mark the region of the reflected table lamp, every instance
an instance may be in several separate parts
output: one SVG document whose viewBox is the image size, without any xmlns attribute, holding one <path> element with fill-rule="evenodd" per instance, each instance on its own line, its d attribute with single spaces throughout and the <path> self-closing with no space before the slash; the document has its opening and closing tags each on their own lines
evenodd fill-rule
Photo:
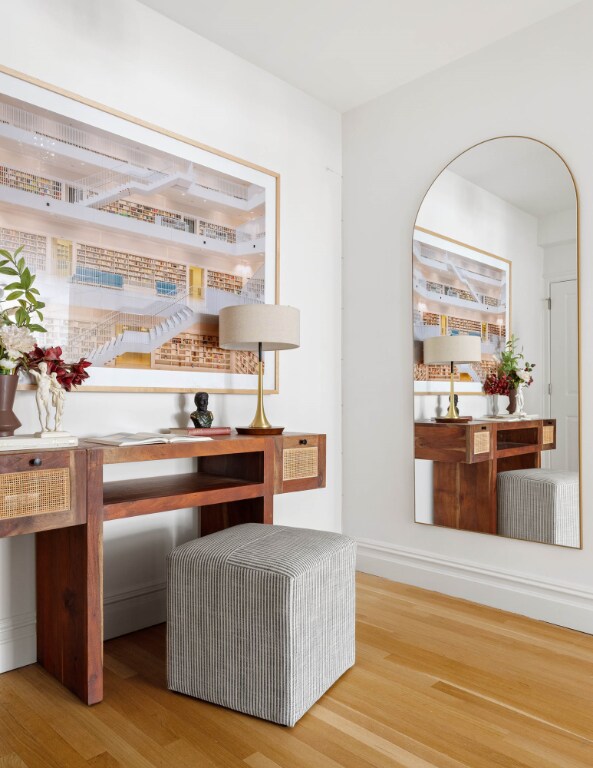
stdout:
<svg viewBox="0 0 593 768">
<path fill-rule="evenodd" d="M 425 340 L 423 350 L 424 364 L 450 364 L 450 398 L 449 407 L 446 417 L 436 417 L 436 422 L 463 422 L 472 420 L 472 416 L 458 416 L 455 407 L 454 378 L 454 363 L 481 362 L 481 338 L 477 336 L 461 335 L 455 336 L 435 336 Z"/>
<path fill-rule="evenodd" d="M 238 434 L 265 435 L 282 434 L 284 427 L 273 427 L 266 418 L 263 400 L 263 352 L 298 348 L 300 344 L 300 310 L 288 306 L 265 304 L 248 304 L 222 308 L 219 315 L 219 345 L 222 349 L 254 352 L 258 354 L 258 398 L 255 416 L 249 427 L 236 427 Z"/>
</svg>

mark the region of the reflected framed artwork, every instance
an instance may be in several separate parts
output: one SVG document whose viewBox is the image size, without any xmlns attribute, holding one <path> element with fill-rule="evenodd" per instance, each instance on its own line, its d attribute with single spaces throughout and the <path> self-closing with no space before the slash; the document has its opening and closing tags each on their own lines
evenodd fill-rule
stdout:
<svg viewBox="0 0 593 768">
<path fill-rule="evenodd" d="M 496 369 L 495 356 L 501 353 L 510 334 L 510 303 L 511 263 L 507 260 L 453 240 L 442 235 L 415 227 L 413 243 L 413 322 L 414 344 L 414 394 L 437 394 L 447 389 L 450 376 L 450 365 L 426 365 L 423 361 L 423 346 L 426 339 L 442 335 L 471 335 L 481 337 L 482 362 L 456 365 L 455 390 L 460 394 L 482 394 L 482 383 L 485 377 Z"/>
</svg>

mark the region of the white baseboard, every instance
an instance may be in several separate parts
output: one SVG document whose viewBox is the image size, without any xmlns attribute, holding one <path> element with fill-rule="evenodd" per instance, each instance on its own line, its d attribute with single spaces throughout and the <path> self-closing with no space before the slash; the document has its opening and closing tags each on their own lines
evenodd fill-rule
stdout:
<svg viewBox="0 0 593 768">
<path fill-rule="evenodd" d="M 593 634 L 593 591 L 567 584 L 537 579 L 522 573 L 500 569 L 494 570 L 473 562 L 435 555 L 429 552 L 401 547 L 366 539 L 357 539 L 357 568 L 364 572 L 450 595 L 584 632 Z"/>
<path fill-rule="evenodd" d="M 151 583 L 132 590 L 128 590 L 104 596 L 104 638 L 108 639 L 166 621 L 166 583 Z M 37 657 L 36 646 L 36 613 L 29 613 L 0 620 L 0 673 L 35 663 Z"/>
<path fill-rule="evenodd" d="M 36 659 L 36 617 L 34 612 L 10 617 L 0 620 L 0 673 L 33 663 Z"/>
<path fill-rule="evenodd" d="M 118 592 L 104 597 L 104 639 L 109 639 L 166 621 L 166 583 L 160 582 L 143 585 L 135 589 Z"/>
</svg>

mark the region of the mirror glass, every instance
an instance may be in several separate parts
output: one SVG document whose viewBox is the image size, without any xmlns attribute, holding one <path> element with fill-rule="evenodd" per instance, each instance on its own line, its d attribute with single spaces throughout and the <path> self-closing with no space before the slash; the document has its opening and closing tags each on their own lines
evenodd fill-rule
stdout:
<svg viewBox="0 0 593 768">
<path fill-rule="evenodd" d="M 548 146 L 530 138 L 504 137 L 486 141 L 467 150 L 444 169 L 427 192 L 417 215 L 413 238 L 413 305 L 415 436 L 415 520 L 421 523 L 569 547 L 581 547 L 579 464 L 579 276 L 577 195 L 572 175 L 562 158 Z"/>
</svg>

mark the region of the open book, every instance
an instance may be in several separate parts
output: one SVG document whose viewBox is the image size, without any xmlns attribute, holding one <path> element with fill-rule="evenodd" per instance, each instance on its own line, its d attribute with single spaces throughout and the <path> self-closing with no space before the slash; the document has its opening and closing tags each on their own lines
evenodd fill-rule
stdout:
<svg viewBox="0 0 593 768">
<path fill-rule="evenodd" d="M 193 442 L 213 439 L 209 437 L 187 436 L 153 433 L 118 433 L 101 437 L 93 437 L 88 439 L 97 443 L 115 446 L 130 446 L 155 444 L 178 443 Z"/>
</svg>

